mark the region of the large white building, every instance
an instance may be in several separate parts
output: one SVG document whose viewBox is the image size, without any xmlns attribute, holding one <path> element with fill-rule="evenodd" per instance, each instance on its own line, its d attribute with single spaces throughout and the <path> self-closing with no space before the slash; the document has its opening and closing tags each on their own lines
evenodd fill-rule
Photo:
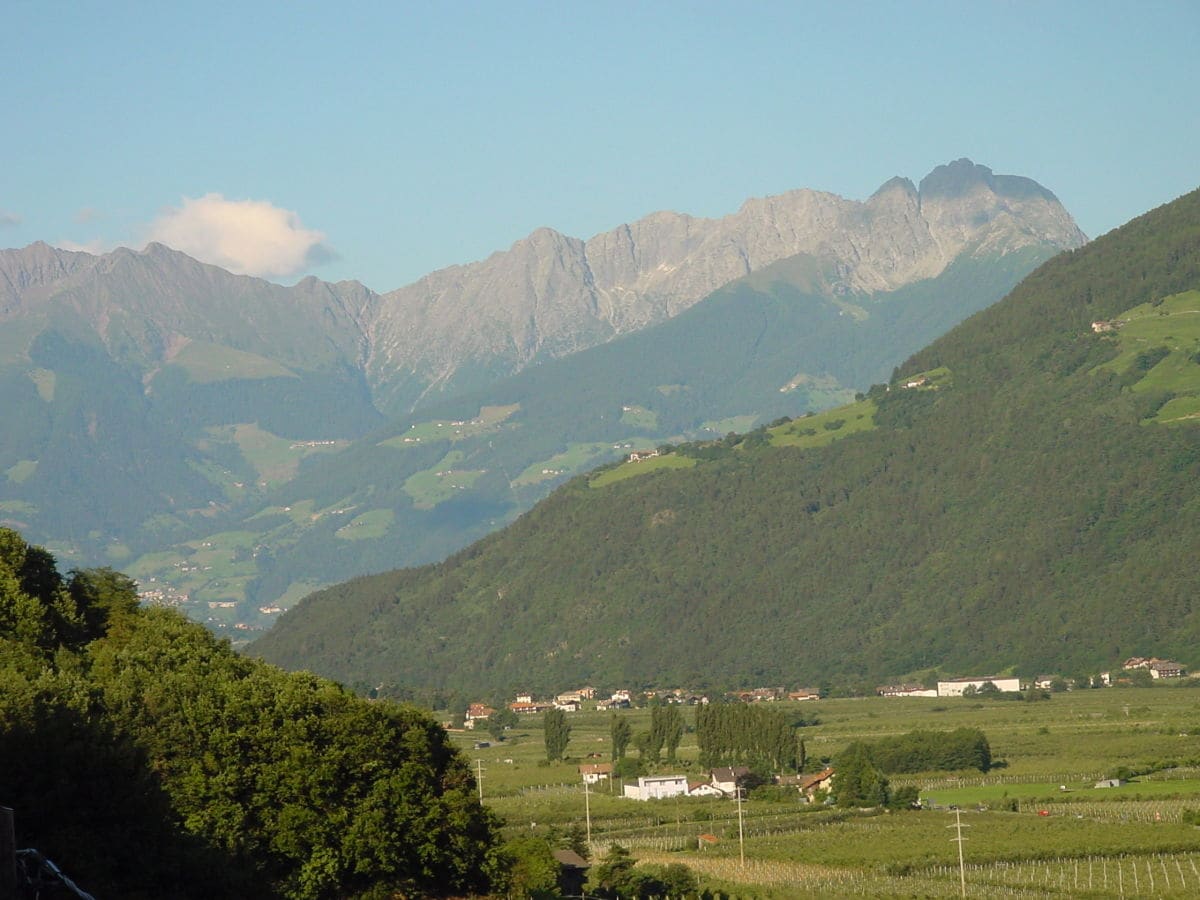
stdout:
<svg viewBox="0 0 1200 900">
<path fill-rule="evenodd" d="M 973 687 L 977 693 L 984 685 L 991 683 L 1000 691 L 1007 692 L 1019 692 L 1021 688 L 1019 679 L 989 676 L 974 678 L 963 678 L 946 681 L 938 681 L 937 686 L 937 697 L 951 697 L 962 696 L 969 687 Z"/>
<path fill-rule="evenodd" d="M 641 800 L 661 799 L 676 796 L 687 796 L 688 790 L 687 775 L 663 775 L 659 776 L 639 776 L 637 785 L 625 784 L 623 791 L 626 798 Z"/>
</svg>

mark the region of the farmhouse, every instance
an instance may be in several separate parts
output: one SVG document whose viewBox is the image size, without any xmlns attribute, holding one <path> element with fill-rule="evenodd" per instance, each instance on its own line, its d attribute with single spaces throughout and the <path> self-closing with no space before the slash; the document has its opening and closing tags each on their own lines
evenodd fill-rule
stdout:
<svg viewBox="0 0 1200 900">
<path fill-rule="evenodd" d="M 578 767 L 578 771 L 582 776 L 584 782 L 588 784 L 594 784 L 604 780 L 608 780 L 611 776 L 613 765 L 610 763 L 596 763 L 594 764 L 583 764 Z"/>
<path fill-rule="evenodd" d="M 1122 668 L 1128 671 L 1143 669 L 1149 670 L 1152 678 L 1177 678 L 1182 676 L 1184 672 L 1184 667 L 1176 661 L 1160 659 L 1156 657 L 1145 658 L 1141 657 L 1131 657 L 1125 661 Z"/>
<path fill-rule="evenodd" d="M 817 689 L 809 689 L 801 689 L 794 691 L 788 692 L 788 699 L 792 701 L 820 700 L 820 691 Z"/>
<path fill-rule="evenodd" d="M 835 775 L 834 768 L 827 767 L 820 772 L 802 777 L 797 788 L 808 802 L 813 802 L 818 791 L 829 790 Z"/>
<path fill-rule="evenodd" d="M 487 719 L 496 711 L 492 708 L 482 703 L 473 703 L 469 705 L 464 722 L 464 727 L 468 729 L 474 729 L 478 721 Z"/>
<path fill-rule="evenodd" d="M 658 449 L 650 449 L 648 450 L 644 450 L 634 451 L 629 454 L 629 462 L 635 462 L 660 456 Z"/>
<path fill-rule="evenodd" d="M 726 795 L 708 780 L 693 779 L 688 781 L 688 796 L 693 797 L 722 797 Z"/>
<path fill-rule="evenodd" d="M 626 798 L 645 801 L 686 795 L 688 791 L 687 775 L 662 775 L 660 776 L 639 776 L 637 785 L 629 784 L 624 786 L 623 793 Z"/>
<path fill-rule="evenodd" d="M 967 689 L 973 687 L 976 693 L 989 684 L 993 685 L 997 690 L 1007 692 L 1017 692 L 1021 690 L 1019 678 L 1006 678 L 991 676 L 954 679 L 947 681 L 937 681 L 937 697 L 949 697 L 962 696 Z"/>
<path fill-rule="evenodd" d="M 723 794 L 729 796 L 734 796 L 740 784 L 750 773 L 749 768 L 744 766 L 723 767 L 710 770 L 711 784 Z"/>
<path fill-rule="evenodd" d="M 544 712 L 549 709 L 553 708 L 553 704 L 547 703 L 520 700 L 509 704 L 509 708 L 514 712 L 521 715 L 534 714 Z"/>
</svg>

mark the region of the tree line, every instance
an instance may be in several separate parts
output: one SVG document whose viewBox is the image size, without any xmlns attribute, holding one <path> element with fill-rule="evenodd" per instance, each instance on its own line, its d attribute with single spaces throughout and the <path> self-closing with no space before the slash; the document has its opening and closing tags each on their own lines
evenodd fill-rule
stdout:
<svg viewBox="0 0 1200 900">
<path fill-rule="evenodd" d="M 170 610 L 139 608 L 134 583 L 108 568 L 59 574 L 53 557 L 9 529 L 0 529 L 0 804 L 15 808 L 18 846 L 37 848 L 91 894 L 124 898 L 242 896 L 305 898 L 460 895 L 502 889 L 508 876 L 495 816 L 479 803 L 469 766 L 431 716 L 412 707 L 361 700 L 332 682 L 237 656 L 227 644 Z"/>
</svg>

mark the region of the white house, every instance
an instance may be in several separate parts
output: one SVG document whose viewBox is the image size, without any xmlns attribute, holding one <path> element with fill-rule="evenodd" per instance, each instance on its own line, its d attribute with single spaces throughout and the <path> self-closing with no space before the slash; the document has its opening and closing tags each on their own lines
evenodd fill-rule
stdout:
<svg viewBox="0 0 1200 900">
<path fill-rule="evenodd" d="M 640 776 L 636 785 L 630 784 L 624 785 L 624 796 L 631 799 L 642 800 L 658 799 L 686 795 L 688 791 L 687 777 L 683 775 L 663 775 L 659 776 Z"/>
<path fill-rule="evenodd" d="M 713 785 L 710 781 L 704 780 L 692 780 L 689 784 L 688 795 L 692 797 L 722 797 L 726 796 L 722 791 Z"/>
<path fill-rule="evenodd" d="M 585 783 L 590 784 L 595 784 L 603 780 L 608 780 L 611 776 L 613 765 L 610 763 L 598 763 L 594 764 L 581 764 L 578 769 Z"/>
<path fill-rule="evenodd" d="M 937 697 L 951 697 L 962 696 L 969 687 L 974 687 L 976 692 L 989 683 L 995 686 L 999 691 L 1008 692 L 1019 692 L 1021 688 L 1019 679 L 988 676 L 983 677 L 963 678 L 946 681 L 938 681 L 937 686 Z"/>
<path fill-rule="evenodd" d="M 740 784 L 750 773 L 749 768 L 744 766 L 723 767 L 710 770 L 711 784 L 726 796 L 735 796 Z"/>
</svg>

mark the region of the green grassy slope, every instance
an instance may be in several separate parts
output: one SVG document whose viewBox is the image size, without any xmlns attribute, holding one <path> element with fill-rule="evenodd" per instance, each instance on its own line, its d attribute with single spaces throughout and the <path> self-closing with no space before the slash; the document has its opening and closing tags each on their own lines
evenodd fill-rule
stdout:
<svg viewBox="0 0 1200 900">
<path fill-rule="evenodd" d="M 1122 353 L 1119 337 L 1093 332 L 1092 323 L 1200 287 L 1200 193 L 1195 192 L 1039 269 L 1001 303 L 978 314 L 906 362 L 890 392 L 874 392 L 874 426 L 820 448 L 782 446 L 797 423 L 685 451 L 699 459 L 690 469 L 666 469 L 593 489 L 585 478 L 572 481 L 511 526 L 436 566 L 361 579 L 316 594 L 255 646 L 268 659 L 354 681 L 498 690 L 521 685 L 544 689 L 574 681 L 801 683 L 888 676 L 937 665 L 955 669 L 1079 670 L 1102 667 L 1133 653 L 1192 658 L 1200 637 L 1200 575 L 1189 562 L 1200 537 L 1200 444 L 1191 424 L 1146 424 L 1175 397 L 1144 382 L 1154 372 L 1105 368 Z M 932 388 L 901 388 L 909 375 L 943 369 L 949 372 Z"/>
</svg>

